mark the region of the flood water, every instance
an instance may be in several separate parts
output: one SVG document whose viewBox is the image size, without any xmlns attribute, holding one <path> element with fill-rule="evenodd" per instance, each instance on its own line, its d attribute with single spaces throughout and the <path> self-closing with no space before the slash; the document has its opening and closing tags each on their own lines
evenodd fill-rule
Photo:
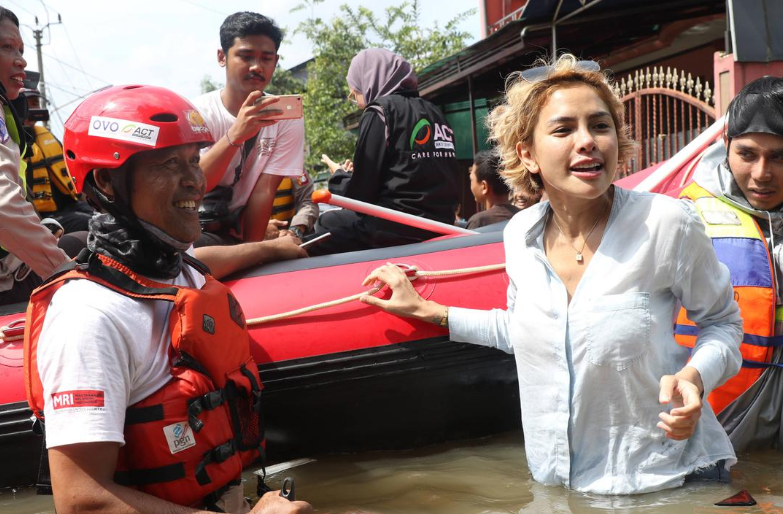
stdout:
<svg viewBox="0 0 783 514">
<path fill-rule="evenodd" d="M 783 452 L 769 450 L 740 456 L 740 462 L 732 470 L 732 484 L 691 484 L 679 489 L 628 497 L 589 495 L 568 491 L 560 487 L 541 486 L 533 481 L 526 466 L 521 431 L 471 441 L 439 445 L 416 450 L 315 457 L 315 461 L 276 474 L 268 479 L 269 485 L 278 489 L 284 476 L 294 477 L 297 498 L 310 502 L 318 513 L 349 514 L 425 514 L 556 513 L 617 512 L 712 514 L 767 513 L 783 514 Z M 33 489 L 0 491 L 0 514 L 55 514 L 51 497 L 36 496 Z M 747 489 L 759 503 L 752 507 L 718 507 L 713 504 L 742 490 Z M 246 495 L 255 498 L 255 475 L 250 470 L 244 474 Z"/>
</svg>

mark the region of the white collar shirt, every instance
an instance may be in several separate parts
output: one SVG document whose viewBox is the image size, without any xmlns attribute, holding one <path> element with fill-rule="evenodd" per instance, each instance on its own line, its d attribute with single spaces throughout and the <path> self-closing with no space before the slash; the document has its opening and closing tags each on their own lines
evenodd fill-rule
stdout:
<svg viewBox="0 0 783 514">
<path fill-rule="evenodd" d="M 660 377 L 680 371 L 689 359 L 689 350 L 675 343 L 672 326 L 681 303 L 701 329 L 689 364 L 700 372 L 707 394 L 738 371 L 741 361 L 739 350 L 742 326 L 726 266 L 719 263 L 702 226 L 684 203 L 665 196 L 615 189 L 614 201 L 604 235 L 569 303 L 566 288 L 545 258 L 542 233 L 550 206 L 547 201 L 516 214 L 504 231 L 507 272 L 510 280 L 507 310 L 483 311 L 451 307 L 448 317 L 451 339 L 495 347 L 516 355 L 527 460 L 534 479 L 545 484 L 560 484 L 580 491 L 608 494 L 640 493 L 680 486 L 687 474 L 723 459 L 730 465 L 737 461 L 728 438 L 706 402 L 693 437 L 685 441 L 673 441 L 657 426 L 659 413 L 671 407 L 658 404 Z"/>
</svg>

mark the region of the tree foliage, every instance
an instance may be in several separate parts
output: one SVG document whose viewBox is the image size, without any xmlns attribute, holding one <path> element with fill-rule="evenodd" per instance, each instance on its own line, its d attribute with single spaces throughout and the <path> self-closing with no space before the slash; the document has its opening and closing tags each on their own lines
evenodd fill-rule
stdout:
<svg viewBox="0 0 783 514">
<path fill-rule="evenodd" d="M 204 94 L 223 88 L 223 84 L 214 80 L 209 74 L 205 74 L 201 80 L 200 85 L 201 93 Z"/>
<path fill-rule="evenodd" d="M 278 95 L 303 94 L 305 91 L 305 84 L 301 81 L 293 76 L 291 72 L 282 68 L 278 65 L 275 71 L 269 86 L 265 88 L 265 92 L 274 95 Z"/>
<path fill-rule="evenodd" d="M 343 119 L 357 109 L 346 99 L 349 91 L 345 78 L 352 58 L 361 50 L 373 47 L 386 48 L 406 58 L 418 73 L 428 65 L 461 50 L 471 35 L 458 30 L 458 24 L 475 13 L 475 8 L 457 15 L 440 28 L 437 22 L 430 29 L 420 25 L 420 2 L 413 0 L 386 9 L 382 20 L 366 7 L 352 8 L 346 5 L 341 6 L 338 15 L 327 21 L 313 15 L 294 31 L 303 34 L 313 45 L 315 58 L 308 66 L 308 77 L 304 99 L 306 134 L 309 150 L 306 164 L 309 170 L 320 167 L 320 156 L 324 152 L 337 161 L 353 156 L 356 136 L 343 128 Z M 309 10 L 313 13 L 324 0 L 305 0 L 292 11 Z"/>
</svg>

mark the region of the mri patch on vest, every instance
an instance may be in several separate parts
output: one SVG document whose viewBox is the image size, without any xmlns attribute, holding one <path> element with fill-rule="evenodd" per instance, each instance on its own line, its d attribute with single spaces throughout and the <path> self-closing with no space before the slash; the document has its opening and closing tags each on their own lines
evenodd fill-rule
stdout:
<svg viewBox="0 0 783 514">
<path fill-rule="evenodd" d="M 194 435 L 187 421 L 176 423 L 163 427 L 164 434 L 171 453 L 174 454 L 196 445 Z"/>
<path fill-rule="evenodd" d="M 104 391 L 96 390 L 75 390 L 73 391 L 65 391 L 52 394 L 52 402 L 54 411 L 67 408 L 104 408 Z"/>
<path fill-rule="evenodd" d="M 203 318 L 203 324 L 202 326 L 204 331 L 210 334 L 214 335 L 215 331 L 215 320 L 210 316 L 204 313 Z"/>
<path fill-rule="evenodd" d="M 705 222 L 711 225 L 741 225 L 741 222 L 737 214 L 731 211 L 702 210 L 701 215 Z"/>
</svg>

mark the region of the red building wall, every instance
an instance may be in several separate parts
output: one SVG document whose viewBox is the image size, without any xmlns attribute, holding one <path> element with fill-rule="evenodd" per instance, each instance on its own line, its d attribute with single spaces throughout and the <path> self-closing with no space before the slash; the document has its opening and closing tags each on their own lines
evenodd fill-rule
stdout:
<svg viewBox="0 0 783 514">
<path fill-rule="evenodd" d="M 529 0 L 479 0 L 483 3 L 486 23 L 486 30 L 485 34 L 490 34 L 499 28 L 499 26 L 494 26 L 506 17 L 519 11 Z"/>
</svg>

